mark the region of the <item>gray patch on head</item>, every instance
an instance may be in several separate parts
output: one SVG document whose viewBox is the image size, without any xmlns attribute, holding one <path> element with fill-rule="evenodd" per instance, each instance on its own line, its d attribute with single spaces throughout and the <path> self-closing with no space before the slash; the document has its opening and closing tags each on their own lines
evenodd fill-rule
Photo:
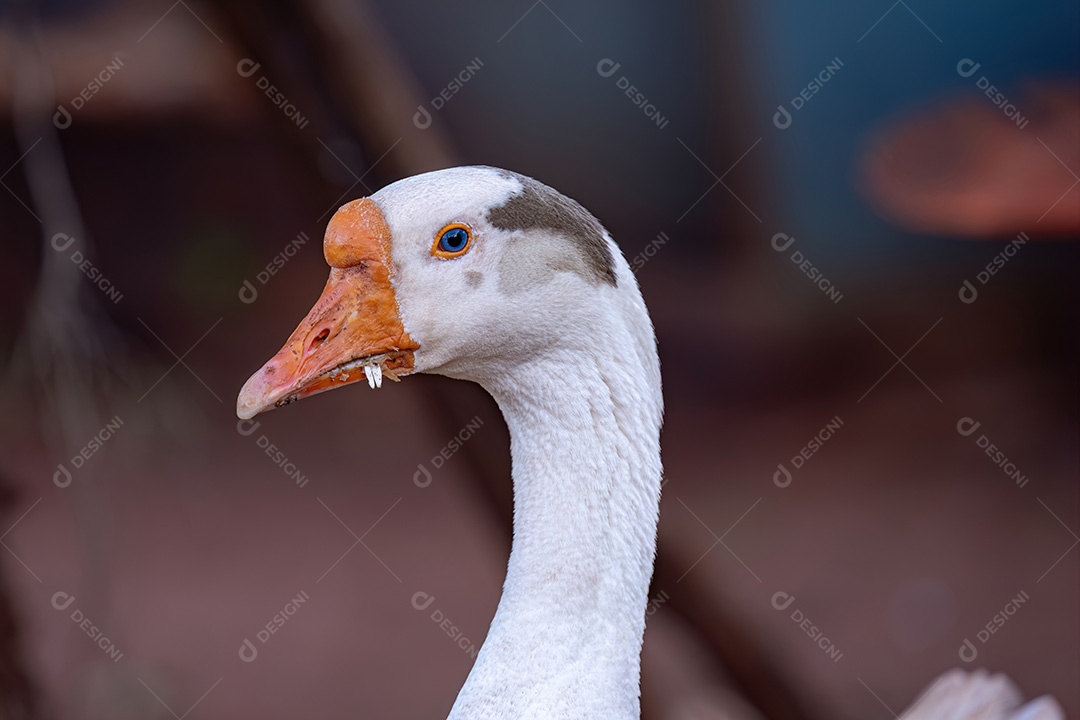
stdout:
<svg viewBox="0 0 1080 720">
<path fill-rule="evenodd" d="M 605 282 L 616 287 L 616 277 L 613 257 L 605 237 L 604 229 L 598 220 L 578 203 L 532 178 L 500 169 L 500 173 L 521 183 L 522 189 L 500 206 L 487 211 L 487 220 L 497 229 L 515 231 L 546 230 L 555 232 L 571 241 L 575 258 L 563 257 L 567 253 L 556 253 L 554 258 L 549 252 L 543 253 L 561 266 L 550 269 L 576 271 L 589 281 L 595 283 Z"/>
<path fill-rule="evenodd" d="M 505 295 L 513 295 L 539 287 L 552 281 L 558 272 L 571 272 L 589 280 L 595 280 L 584 255 L 574 251 L 563 237 L 535 230 L 529 230 L 510 236 L 499 261 L 498 288 Z"/>
<path fill-rule="evenodd" d="M 468 286 L 475 289 L 481 285 L 483 281 L 483 274 L 476 271 L 465 271 L 465 279 Z"/>
</svg>

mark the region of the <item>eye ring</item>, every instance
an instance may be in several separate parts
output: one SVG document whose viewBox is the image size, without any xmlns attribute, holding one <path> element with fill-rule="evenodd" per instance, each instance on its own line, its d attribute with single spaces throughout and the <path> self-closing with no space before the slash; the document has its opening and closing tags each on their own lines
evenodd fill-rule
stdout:
<svg viewBox="0 0 1080 720">
<path fill-rule="evenodd" d="M 472 233 L 470 227 L 463 223 L 452 223 L 443 227 L 436 235 L 431 252 L 432 256 L 443 259 L 453 259 L 464 255 L 471 248 Z"/>
</svg>

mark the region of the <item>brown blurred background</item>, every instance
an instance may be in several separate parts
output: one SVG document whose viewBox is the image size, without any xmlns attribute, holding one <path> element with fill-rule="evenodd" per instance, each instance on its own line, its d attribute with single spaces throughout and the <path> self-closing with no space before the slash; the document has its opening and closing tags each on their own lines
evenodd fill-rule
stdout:
<svg viewBox="0 0 1080 720">
<path fill-rule="evenodd" d="M 0 604 L 0 718 L 438 718 L 446 715 L 496 607 L 509 544 L 509 440 L 496 408 L 478 387 L 421 376 L 373 393 L 357 385 L 237 426 L 233 408 L 238 387 L 286 338 L 325 282 L 321 234 L 335 207 L 406 175 L 455 164 L 493 164 L 531 175 L 575 198 L 599 216 L 633 262 L 658 332 L 667 400 L 660 549 L 643 659 L 644 718 L 892 718 L 949 666 L 1007 671 L 1028 695 L 1054 693 L 1071 717 L 1080 712 L 1080 516 L 1078 512 L 1077 245 L 1080 223 L 1077 5 L 839 3 L 822 6 L 540 2 L 455 4 L 349 0 L 16 3 L 0 10 L 0 175 L 2 407 L 3 562 Z M 464 446 L 437 469 L 432 460 L 456 436 Z M 420 591 L 435 598 L 423 612 L 412 603 Z"/>
</svg>

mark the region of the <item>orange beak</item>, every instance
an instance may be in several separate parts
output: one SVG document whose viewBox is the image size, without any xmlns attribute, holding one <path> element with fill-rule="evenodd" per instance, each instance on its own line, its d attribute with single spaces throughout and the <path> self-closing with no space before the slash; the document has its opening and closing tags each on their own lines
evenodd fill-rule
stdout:
<svg viewBox="0 0 1080 720">
<path fill-rule="evenodd" d="M 390 232 L 378 207 L 372 200 L 365 198 L 348 203 L 340 208 L 330 221 L 324 238 L 324 254 L 331 267 L 330 276 L 321 296 L 278 353 L 244 384 L 237 401 L 237 414 L 242 420 L 302 398 L 364 379 L 374 386 L 385 375 L 395 380 L 397 375 L 410 373 L 414 366 L 414 351 L 420 347 L 404 330 L 390 277 L 391 260 Z"/>
</svg>

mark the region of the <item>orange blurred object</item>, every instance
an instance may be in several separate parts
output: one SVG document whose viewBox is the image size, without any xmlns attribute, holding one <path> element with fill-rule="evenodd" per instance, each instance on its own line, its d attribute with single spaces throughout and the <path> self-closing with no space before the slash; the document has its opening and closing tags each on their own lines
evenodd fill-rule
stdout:
<svg viewBox="0 0 1080 720">
<path fill-rule="evenodd" d="M 952 100 L 901 119 L 875 134 L 860 159 L 860 187 L 880 214 L 902 226 L 920 232 L 969 237 L 996 237 L 1024 231 L 1036 238 L 1076 236 L 1080 230 L 1080 89 L 1075 82 L 1035 85 L 1019 97 L 1011 118 L 990 96 Z"/>
</svg>

